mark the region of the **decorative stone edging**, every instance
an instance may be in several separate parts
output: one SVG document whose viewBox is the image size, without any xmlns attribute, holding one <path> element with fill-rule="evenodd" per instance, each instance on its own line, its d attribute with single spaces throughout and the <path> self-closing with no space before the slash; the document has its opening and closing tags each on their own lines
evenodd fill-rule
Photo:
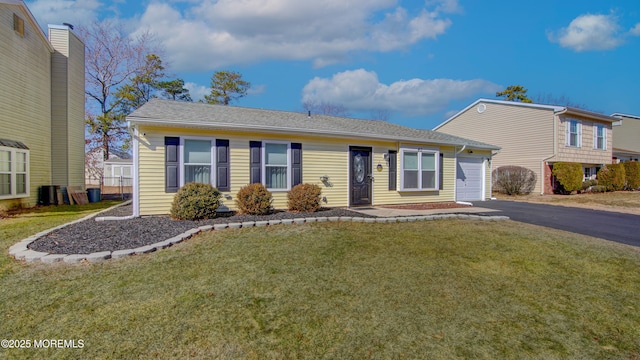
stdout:
<svg viewBox="0 0 640 360">
<path fill-rule="evenodd" d="M 203 226 L 189 230 L 179 235 L 163 241 L 133 249 L 99 252 L 88 254 L 51 254 L 27 249 L 28 245 L 39 238 L 53 231 L 78 222 L 88 220 L 116 207 L 125 205 L 129 202 L 125 202 L 92 215 L 40 232 L 21 241 L 10 247 L 9 254 L 18 260 L 23 260 L 27 262 L 33 262 L 54 263 L 58 262 L 71 263 L 78 263 L 84 260 L 91 262 L 99 262 L 109 259 L 116 259 L 134 255 L 140 255 L 166 248 L 186 240 L 197 234 L 206 231 L 255 227 L 261 227 L 282 224 L 299 224 L 317 222 L 349 222 L 382 223 L 410 222 L 458 218 L 462 219 L 492 221 L 509 220 L 508 216 L 487 216 L 472 214 L 444 214 L 397 217 L 379 217 L 375 218 L 355 217 L 320 217 L 285 219 L 277 220 L 251 221 L 210 225 Z M 114 219 L 96 218 L 97 221 Z"/>
</svg>

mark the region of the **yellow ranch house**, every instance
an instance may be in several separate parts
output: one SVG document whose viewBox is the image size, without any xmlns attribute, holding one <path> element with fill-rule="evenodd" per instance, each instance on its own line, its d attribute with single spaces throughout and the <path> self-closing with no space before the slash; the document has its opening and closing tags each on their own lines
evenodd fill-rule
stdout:
<svg viewBox="0 0 640 360">
<path fill-rule="evenodd" d="M 174 195 L 187 182 L 209 183 L 223 192 L 225 205 L 233 209 L 235 195 L 241 187 L 251 183 L 263 183 L 273 195 L 275 208 L 286 208 L 287 191 L 300 182 L 316 184 L 322 188 L 323 205 L 329 207 L 351 207 L 396 204 L 485 200 L 491 196 L 490 166 L 492 154 L 500 149 L 496 146 L 434 131 L 409 128 L 382 121 L 364 120 L 291 112 L 153 99 L 127 117 L 133 132 L 133 199 L 134 215 L 168 214 Z"/>
</svg>

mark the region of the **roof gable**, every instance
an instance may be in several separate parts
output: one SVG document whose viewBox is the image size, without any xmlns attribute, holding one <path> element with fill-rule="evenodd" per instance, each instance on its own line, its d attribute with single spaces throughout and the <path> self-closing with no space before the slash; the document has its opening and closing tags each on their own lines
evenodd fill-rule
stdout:
<svg viewBox="0 0 640 360">
<path fill-rule="evenodd" d="M 499 147 L 484 143 L 429 130 L 423 130 L 406 127 L 382 121 L 372 120 L 364 120 L 331 116 L 317 115 L 309 115 L 302 113 L 238 107 L 233 106 L 215 105 L 167 100 L 153 99 L 126 117 L 128 121 L 135 123 L 168 126 L 245 130 L 343 137 L 429 143 L 445 145 L 464 145 L 481 149 L 499 149 Z"/>
<path fill-rule="evenodd" d="M 511 101 L 487 99 L 480 98 L 465 108 L 432 129 L 437 130 L 443 126 L 461 115 L 477 105 L 481 103 L 487 103 L 505 106 L 509 106 L 547 110 L 553 111 L 554 114 L 572 116 L 577 116 L 599 121 L 610 122 L 614 122 L 619 121 L 615 117 L 602 114 L 569 106 L 561 106 L 530 103 L 526 103 Z"/>
</svg>

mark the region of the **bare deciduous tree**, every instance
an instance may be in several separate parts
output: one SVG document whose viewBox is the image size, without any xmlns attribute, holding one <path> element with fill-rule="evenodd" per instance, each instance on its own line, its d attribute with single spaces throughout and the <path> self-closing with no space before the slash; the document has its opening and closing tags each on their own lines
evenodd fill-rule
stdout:
<svg viewBox="0 0 640 360">
<path fill-rule="evenodd" d="M 124 85 L 144 67 L 147 54 L 159 54 L 159 50 L 150 34 L 146 33 L 134 38 L 125 33 L 122 29 L 113 22 L 103 21 L 78 29 L 78 35 L 86 45 L 85 60 L 85 91 L 87 107 L 86 125 L 89 135 L 89 149 L 99 147 L 103 149 L 104 159 L 108 160 L 111 146 L 122 146 L 129 136 L 124 119 L 125 115 L 120 110 L 121 100 L 115 96 L 117 88 Z"/>
<path fill-rule="evenodd" d="M 305 101 L 303 105 L 304 110 L 313 114 L 316 114 L 334 116 L 349 117 L 350 113 L 344 105 L 327 102 Z"/>
</svg>

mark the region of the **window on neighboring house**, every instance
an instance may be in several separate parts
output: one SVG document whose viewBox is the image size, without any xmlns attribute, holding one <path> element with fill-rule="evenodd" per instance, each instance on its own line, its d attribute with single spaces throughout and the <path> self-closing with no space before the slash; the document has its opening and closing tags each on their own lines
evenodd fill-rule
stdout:
<svg viewBox="0 0 640 360">
<path fill-rule="evenodd" d="M 602 125 L 594 125 L 594 147 L 595 149 L 606 150 L 606 134 L 605 127 Z"/>
<path fill-rule="evenodd" d="M 13 16 L 13 23 L 14 31 L 16 31 L 20 36 L 24 37 L 24 21 L 21 17 L 14 13 Z"/>
<path fill-rule="evenodd" d="M 436 190 L 438 187 L 438 165 L 439 155 L 438 151 L 421 149 L 401 149 L 401 162 L 402 166 L 401 173 L 401 190 Z"/>
<path fill-rule="evenodd" d="M 567 146 L 578 147 L 582 147 L 582 124 L 577 120 L 569 120 L 567 123 Z"/>
<path fill-rule="evenodd" d="M 204 140 L 184 139 L 183 148 L 184 183 L 195 182 L 209 184 L 213 184 L 212 173 L 212 140 Z"/>
<path fill-rule="evenodd" d="M 280 190 L 286 190 L 290 189 L 288 179 L 290 178 L 289 173 L 290 166 L 289 147 L 289 143 L 269 143 L 265 142 L 263 147 L 264 155 L 264 172 L 263 170 L 264 178 L 263 184 L 264 183 L 267 189 Z"/>
<path fill-rule="evenodd" d="M 567 139 L 566 145 L 573 147 L 581 147 L 582 124 L 577 120 L 569 120 L 567 123 L 566 135 Z"/>
<path fill-rule="evenodd" d="M 29 167 L 28 163 L 29 155 L 29 151 L 24 149 L 5 147 L 0 147 L 0 198 L 4 198 L 25 197 L 29 195 L 29 176 L 28 171 Z"/>
</svg>

